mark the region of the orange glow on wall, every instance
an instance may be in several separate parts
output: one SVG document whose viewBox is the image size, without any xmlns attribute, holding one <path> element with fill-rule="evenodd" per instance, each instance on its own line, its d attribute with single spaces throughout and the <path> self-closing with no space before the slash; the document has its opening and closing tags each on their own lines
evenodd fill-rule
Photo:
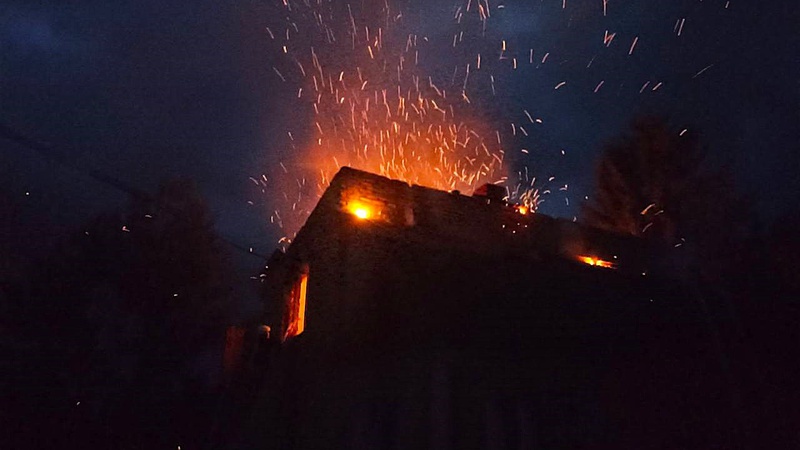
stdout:
<svg viewBox="0 0 800 450">
<path fill-rule="evenodd" d="M 527 215 L 529 211 L 528 207 L 521 205 L 516 208 L 518 213 L 522 215 Z"/>
<path fill-rule="evenodd" d="M 292 287 L 289 298 L 287 315 L 288 323 L 284 335 L 284 339 L 293 337 L 303 333 L 305 326 L 305 321 L 306 299 L 308 274 L 302 274 Z"/>
<path fill-rule="evenodd" d="M 616 269 L 615 264 L 609 261 L 606 261 L 596 257 L 590 256 L 578 256 L 577 259 L 581 262 L 588 265 L 606 268 L 611 269 Z"/>
</svg>

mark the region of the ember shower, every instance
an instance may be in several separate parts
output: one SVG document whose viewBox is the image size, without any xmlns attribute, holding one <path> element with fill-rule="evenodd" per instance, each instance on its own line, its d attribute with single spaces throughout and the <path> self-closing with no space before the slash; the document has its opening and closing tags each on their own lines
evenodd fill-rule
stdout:
<svg viewBox="0 0 800 450">
<path fill-rule="evenodd" d="M 296 93 L 293 107 L 307 112 L 307 119 L 287 131 L 293 150 L 272 174 L 281 190 L 272 220 L 290 234 L 297 230 L 337 170 L 346 165 L 412 183 L 440 189 L 470 192 L 478 185 L 487 182 L 504 183 L 512 199 L 534 208 L 539 200 L 532 175 L 526 167 L 509 175 L 508 145 L 517 145 L 537 120 L 525 111 L 525 124 L 504 124 L 481 107 L 494 102 L 501 102 L 491 70 L 521 64 L 502 39 L 491 39 L 489 4 L 468 2 L 427 20 L 411 20 L 424 16 L 424 7 L 408 11 L 388 2 L 347 3 L 321 0 L 300 2 L 285 0 L 277 7 L 268 33 L 282 57 L 272 70 L 286 88 Z M 442 26 L 433 33 L 423 33 L 418 23 L 433 20 Z"/>
</svg>

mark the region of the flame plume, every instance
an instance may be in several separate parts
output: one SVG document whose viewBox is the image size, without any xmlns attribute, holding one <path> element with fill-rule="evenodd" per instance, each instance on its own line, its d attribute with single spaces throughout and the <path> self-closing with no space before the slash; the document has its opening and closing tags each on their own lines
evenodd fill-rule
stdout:
<svg viewBox="0 0 800 450">
<path fill-rule="evenodd" d="M 362 2 L 358 5 L 331 1 L 298 1 L 282 0 L 281 30 L 267 30 L 281 48 L 285 65 L 273 69 L 282 80 L 296 89 L 298 105 L 310 111 L 302 139 L 289 135 L 297 149 L 282 163 L 284 182 L 284 206 L 272 217 L 288 234 L 296 230 L 340 167 L 348 166 L 411 183 L 439 189 L 470 192 L 481 183 L 507 181 L 500 133 L 491 130 L 490 122 L 472 104 L 467 93 L 470 66 L 466 65 L 463 81 L 448 82 L 427 74 L 420 60 L 431 45 L 427 37 L 416 34 L 405 25 L 402 12 L 393 10 L 388 3 Z M 533 211 L 538 200 L 536 192 L 516 189 L 514 193 Z M 486 10 L 482 7 L 471 10 L 477 21 L 485 29 Z M 456 15 L 460 26 L 463 14 L 460 8 Z"/>
</svg>

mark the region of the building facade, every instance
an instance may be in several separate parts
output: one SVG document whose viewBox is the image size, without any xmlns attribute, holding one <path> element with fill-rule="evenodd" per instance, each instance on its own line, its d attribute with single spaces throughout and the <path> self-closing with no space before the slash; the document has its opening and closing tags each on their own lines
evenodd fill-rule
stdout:
<svg viewBox="0 0 800 450">
<path fill-rule="evenodd" d="M 724 428 L 714 411 L 725 399 L 709 331 L 688 288 L 675 278 L 664 257 L 638 240 L 610 234 L 529 211 L 525 207 L 506 203 L 496 186 L 486 186 L 470 196 L 416 186 L 343 167 L 285 253 L 274 255 L 265 274 L 266 322 L 271 328 L 270 364 L 239 445 L 243 448 L 700 448 Z"/>
</svg>

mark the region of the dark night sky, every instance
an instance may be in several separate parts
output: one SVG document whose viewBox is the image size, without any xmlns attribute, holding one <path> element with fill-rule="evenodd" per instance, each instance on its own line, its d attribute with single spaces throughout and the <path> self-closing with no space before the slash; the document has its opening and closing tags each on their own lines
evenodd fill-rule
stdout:
<svg viewBox="0 0 800 450">
<path fill-rule="evenodd" d="M 194 177 L 211 204 L 220 232 L 267 255 L 280 235 L 269 223 L 265 197 L 247 178 L 271 171 L 286 148 L 286 130 L 304 122 L 290 105 L 290 94 L 272 70 L 277 50 L 264 31 L 280 1 L 163 0 L 62 2 L 6 0 L 0 8 L 0 121 L 33 138 L 53 145 L 60 157 L 85 170 L 70 169 L 6 140 L 0 140 L 0 201 L 5 269 L 38 255 L 56 237 L 100 211 L 119 208 L 126 196 L 87 177 L 87 170 L 98 170 L 142 189 L 154 191 L 159 181 L 174 176 Z M 734 161 L 739 183 L 768 218 L 797 203 L 800 186 L 798 151 L 800 116 L 800 17 L 794 1 L 757 2 L 705 0 L 608 2 L 608 17 L 602 17 L 602 0 L 567 0 L 567 10 L 561 10 L 561 1 L 506 2 L 496 13 L 494 24 L 511 45 L 551 52 L 550 61 L 540 69 L 502 80 L 513 101 L 500 109 L 514 116 L 524 107 L 545 120 L 538 135 L 544 146 L 567 149 L 566 157 L 528 164 L 542 177 L 553 175 L 570 186 L 571 207 L 567 207 L 563 195 L 550 197 L 541 209 L 546 213 L 571 217 L 579 200 L 590 193 L 591 168 L 601 143 L 621 131 L 635 113 L 667 113 L 677 125 L 700 129 L 717 157 Z M 410 1 L 406 19 L 420 33 L 448 41 L 442 21 L 451 20 L 454 0 L 432 2 Z M 242 256 L 243 280 L 259 267 L 259 259 Z M 664 82 L 659 91 L 638 93 L 644 79 Z M 608 49 L 602 44 L 605 29 L 618 34 Z M 677 20 L 687 18 L 680 38 L 673 30 Z M 627 53 L 635 35 L 639 37 L 633 56 Z M 563 80 L 568 83 L 556 92 L 553 87 Z M 602 79 L 602 90 L 592 92 Z M 435 55 L 446 62 L 447 54 Z"/>
</svg>

